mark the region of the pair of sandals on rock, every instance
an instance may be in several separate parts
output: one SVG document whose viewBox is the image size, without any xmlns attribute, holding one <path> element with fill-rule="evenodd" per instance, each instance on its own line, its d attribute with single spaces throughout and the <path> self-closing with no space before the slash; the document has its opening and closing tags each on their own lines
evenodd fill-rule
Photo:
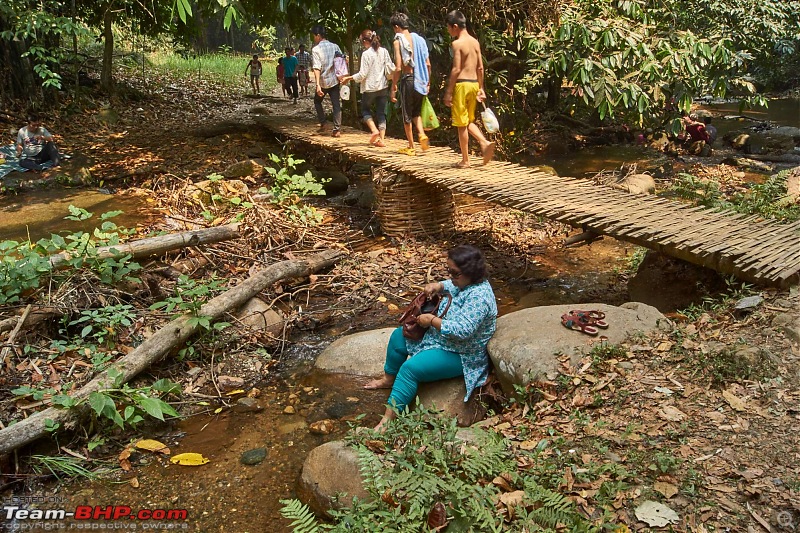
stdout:
<svg viewBox="0 0 800 533">
<path fill-rule="evenodd" d="M 597 310 L 572 310 L 561 316 L 562 325 L 569 329 L 581 332 L 591 336 L 597 336 L 599 332 L 598 328 L 603 329 L 608 329 L 608 324 L 605 320 L 605 313 Z"/>
</svg>

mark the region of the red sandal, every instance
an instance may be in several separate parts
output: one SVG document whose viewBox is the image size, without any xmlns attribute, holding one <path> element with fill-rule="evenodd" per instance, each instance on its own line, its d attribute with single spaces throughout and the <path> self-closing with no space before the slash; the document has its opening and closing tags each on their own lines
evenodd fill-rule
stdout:
<svg viewBox="0 0 800 533">
<path fill-rule="evenodd" d="M 574 315 L 586 321 L 590 324 L 603 329 L 608 329 L 608 324 L 604 319 L 606 314 L 597 310 L 571 310 L 568 314 Z"/>
<path fill-rule="evenodd" d="M 561 322 L 563 326 L 569 329 L 581 332 L 591 336 L 596 336 L 598 333 L 598 329 L 586 319 L 577 315 L 569 313 L 567 313 L 561 316 Z"/>
</svg>

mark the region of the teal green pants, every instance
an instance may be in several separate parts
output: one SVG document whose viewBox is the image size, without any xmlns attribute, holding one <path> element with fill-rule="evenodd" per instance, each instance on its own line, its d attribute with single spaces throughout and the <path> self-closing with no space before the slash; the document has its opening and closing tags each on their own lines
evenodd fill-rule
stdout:
<svg viewBox="0 0 800 533">
<path fill-rule="evenodd" d="M 410 358 L 402 328 L 397 328 L 392 334 L 389 341 L 384 369 L 385 373 L 396 378 L 387 404 L 401 412 L 413 401 L 416 396 L 419 383 L 431 382 L 456 377 L 464 375 L 460 354 L 438 348 L 423 350 Z"/>
</svg>

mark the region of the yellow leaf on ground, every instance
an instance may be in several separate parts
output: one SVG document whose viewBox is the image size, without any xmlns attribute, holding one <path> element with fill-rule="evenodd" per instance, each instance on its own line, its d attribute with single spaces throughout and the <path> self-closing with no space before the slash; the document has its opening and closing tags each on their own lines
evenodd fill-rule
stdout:
<svg viewBox="0 0 800 533">
<path fill-rule="evenodd" d="M 199 466 L 205 464 L 210 461 L 201 454 L 197 453 L 193 453 L 185 453 L 179 454 L 171 458 L 170 461 L 171 463 L 186 466 Z"/>
<path fill-rule="evenodd" d="M 163 450 L 168 447 L 160 442 L 155 440 L 149 439 L 144 439 L 135 443 L 135 447 L 139 449 L 163 453 Z M 166 452 L 169 453 L 169 451 Z"/>
<path fill-rule="evenodd" d="M 244 394 L 246 391 L 242 389 L 236 389 L 225 394 L 228 396 L 232 396 L 240 394 Z"/>
<path fill-rule="evenodd" d="M 379 296 L 377 299 L 377 301 L 382 302 L 386 302 L 387 300 L 388 299 L 384 296 Z"/>
</svg>

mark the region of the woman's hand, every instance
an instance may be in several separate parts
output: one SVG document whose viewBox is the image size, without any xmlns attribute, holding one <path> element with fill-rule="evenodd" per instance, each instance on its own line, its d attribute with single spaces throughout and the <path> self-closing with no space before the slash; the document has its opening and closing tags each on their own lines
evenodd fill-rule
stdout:
<svg viewBox="0 0 800 533">
<path fill-rule="evenodd" d="M 440 292 L 443 290 L 442 284 L 438 282 L 426 284 L 423 290 L 427 296 L 431 296 Z"/>
<path fill-rule="evenodd" d="M 438 317 L 435 315 L 428 313 L 420 314 L 417 319 L 418 324 L 423 327 L 427 328 L 431 326 L 434 319 Z"/>
</svg>

